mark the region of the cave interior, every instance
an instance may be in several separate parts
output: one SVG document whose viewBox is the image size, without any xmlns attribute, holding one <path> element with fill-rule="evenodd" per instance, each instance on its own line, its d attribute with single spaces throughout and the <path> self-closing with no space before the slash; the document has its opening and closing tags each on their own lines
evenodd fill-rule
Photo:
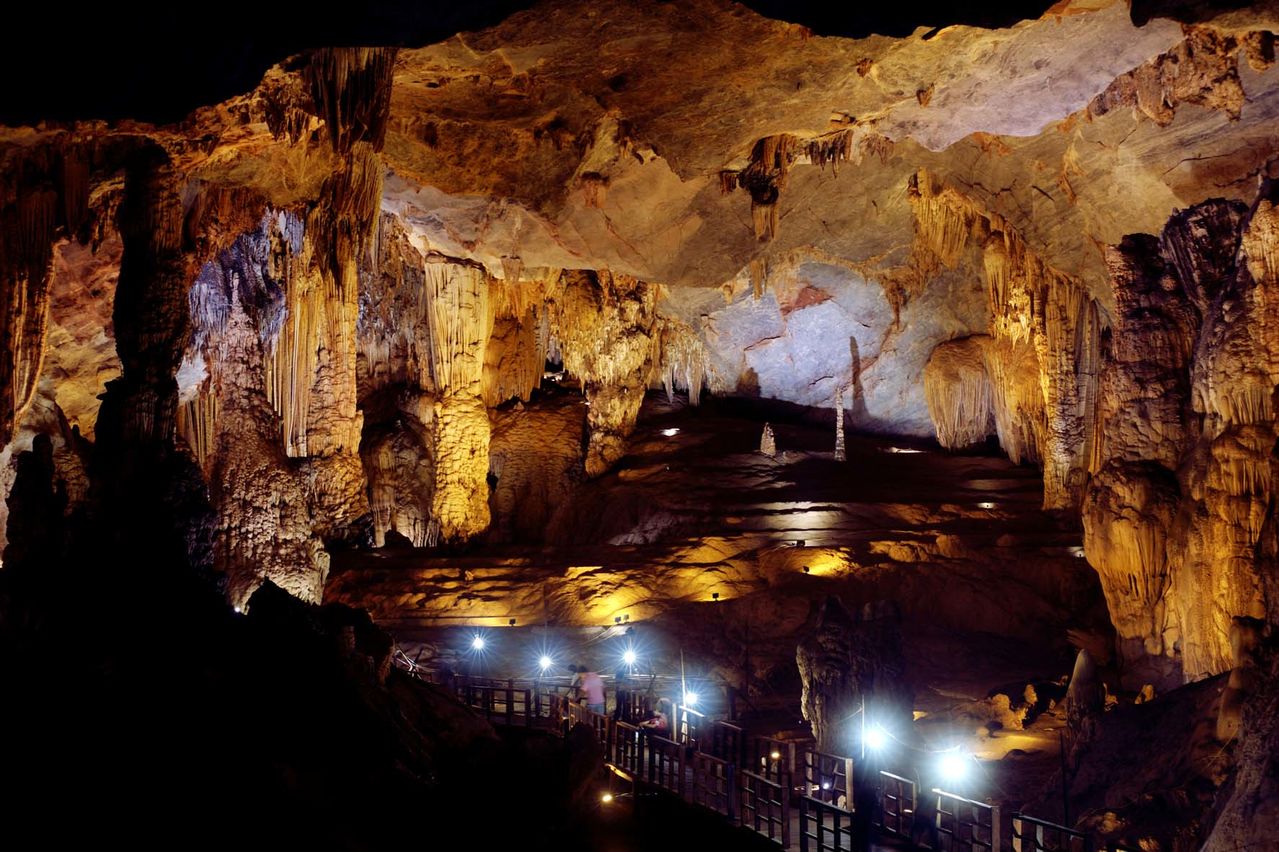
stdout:
<svg viewBox="0 0 1279 852">
<path fill-rule="evenodd" d="M 16 9 L 0 42 L 0 351 L 0 723 L 5 730 L 0 845 L 14 849 L 80 848 L 105 841 L 141 848 L 801 849 L 1279 850 L 1279 3 L 1119 0 L 854 6 L 750 0 L 373 3 L 339 13 L 235 1 L 190 15 L 169 6 Z"/>
</svg>

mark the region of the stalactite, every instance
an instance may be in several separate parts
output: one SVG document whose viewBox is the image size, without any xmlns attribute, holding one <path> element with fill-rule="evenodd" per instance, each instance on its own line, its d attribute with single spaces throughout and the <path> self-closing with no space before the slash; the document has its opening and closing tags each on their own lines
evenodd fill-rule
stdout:
<svg viewBox="0 0 1279 852">
<path fill-rule="evenodd" d="M 311 91 L 315 112 L 325 120 L 329 138 L 334 150 L 343 154 L 349 153 L 357 142 L 369 142 L 377 152 L 381 150 L 385 135 L 396 52 L 396 48 L 324 48 L 312 52 L 303 73 Z"/>
<path fill-rule="evenodd" d="M 701 393 L 707 381 L 708 369 L 708 356 L 702 339 L 684 322 L 667 317 L 659 319 L 660 349 L 659 365 L 661 381 L 669 401 L 674 401 L 674 391 L 681 389 L 687 391 L 689 404 L 695 406 L 699 405 Z"/>
<path fill-rule="evenodd" d="M 987 351 L 987 372 L 991 379 L 997 431 L 1010 458 L 1042 458 L 1045 469 L 1045 507 L 1050 508 L 1078 507 L 1092 458 L 1093 424 L 1102 332 L 1102 315 L 1082 284 L 1044 264 L 1005 221 L 952 188 L 939 185 L 932 175 L 922 170 L 911 181 L 909 195 L 915 211 L 917 240 L 948 266 L 955 267 L 971 245 L 983 246 L 982 263 L 992 316 L 991 334 L 996 344 Z M 1010 359 L 1015 350 L 1022 350 L 1032 348 L 1039 375 L 1034 375 Z M 1010 381 L 1030 382 L 1030 387 L 1014 388 L 1003 383 Z M 1041 423 L 1026 423 L 1025 416 L 1045 417 Z M 1042 403 L 1032 399 L 1034 392 L 1042 393 Z"/>
<path fill-rule="evenodd" d="M 923 373 L 925 398 L 939 443 L 949 449 L 961 449 L 983 442 L 990 434 L 995 434 L 993 388 L 985 366 L 988 337 L 979 335 L 946 342 L 938 345 L 931 354 Z"/>
<path fill-rule="evenodd" d="M 207 385 L 201 387 L 190 400 L 179 405 L 177 416 L 177 431 L 194 454 L 199 465 L 207 471 L 208 467 L 214 456 L 217 423 L 218 401 L 216 393 Z"/>
<path fill-rule="evenodd" d="M 58 236 L 79 239 L 88 216 L 89 160 L 95 154 L 78 144 L 61 139 L 51 146 L 34 148 L 7 157 L 0 172 L 0 448 L 8 444 L 23 413 L 31 403 L 41 371 L 48 317 L 49 286 L 53 246 Z"/>
<path fill-rule="evenodd" d="M 625 439 L 632 430 L 652 372 L 660 357 L 660 335 L 656 333 L 656 303 L 659 287 L 614 272 L 565 271 L 562 289 L 553 296 L 552 319 L 566 371 L 582 381 L 589 405 L 586 468 L 588 476 L 596 476 L 608 469 L 625 451 Z"/>
<path fill-rule="evenodd" d="M 775 202 L 767 203 L 753 201 L 751 206 L 753 228 L 756 239 L 762 242 L 767 242 L 773 240 L 777 234 L 778 220 L 777 206 Z"/>
<path fill-rule="evenodd" d="M 993 338 L 985 350 L 985 367 L 990 383 L 996 431 L 1001 447 L 1014 463 L 1042 463 L 1047 428 L 1041 382 L 1041 373 L 1034 349 L 1025 344 L 1015 344 Z"/>
<path fill-rule="evenodd" d="M 767 290 L 769 270 L 767 257 L 758 256 L 751 259 L 749 266 L 749 275 L 753 298 L 760 299 Z"/>
<path fill-rule="evenodd" d="M 444 394 L 452 393 L 478 395 L 482 384 L 485 347 L 492 332 L 494 318 L 493 307 L 490 301 L 488 275 L 482 267 L 454 262 L 433 262 L 429 258 L 425 268 L 424 291 L 429 332 L 432 377 L 437 388 Z"/>
</svg>

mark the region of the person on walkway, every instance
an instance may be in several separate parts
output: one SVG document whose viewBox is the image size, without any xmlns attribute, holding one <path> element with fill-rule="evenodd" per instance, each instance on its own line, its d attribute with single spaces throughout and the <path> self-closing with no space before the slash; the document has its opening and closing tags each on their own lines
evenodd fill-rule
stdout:
<svg viewBox="0 0 1279 852">
<path fill-rule="evenodd" d="M 577 690 L 579 696 L 585 696 L 588 709 L 601 715 L 605 714 L 605 689 L 603 681 L 599 674 L 584 666 L 579 666 L 573 684 Z"/>
<path fill-rule="evenodd" d="M 660 699 L 656 708 L 647 719 L 640 722 L 639 727 L 649 733 L 664 737 L 669 736 L 671 724 L 670 702 L 666 699 Z"/>
<path fill-rule="evenodd" d="M 630 691 L 628 666 L 623 665 L 618 668 L 615 674 L 615 703 L 613 717 L 615 721 L 632 722 L 630 707 Z"/>
</svg>

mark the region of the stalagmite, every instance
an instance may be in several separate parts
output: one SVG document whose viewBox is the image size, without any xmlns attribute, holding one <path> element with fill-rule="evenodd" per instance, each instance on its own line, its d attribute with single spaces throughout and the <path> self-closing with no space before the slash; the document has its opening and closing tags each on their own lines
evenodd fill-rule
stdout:
<svg viewBox="0 0 1279 852">
<path fill-rule="evenodd" d="M 242 608 L 262 581 L 269 580 L 304 601 L 319 602 L 330 560 L 314 530 L 315 525 L 298 462 L 287 458 L 279 441 L 278 420 L 263 391 L 259 334 L 241 307 L 237 290 L 233 289 L 228 323 L 219 338 L 218 368 L 215 391 L 224 408 L 217 422 L 214 456 L 210 476 L 210 496 L 218 515 L 214 565 L 227 576 L 227 595 L 233 604 Z"/>
<path fill-rule="evenodd" d="M 777 451 L 774 432 L 770 423 L 765 423 L 762 431 L 759 450 L 760 454 L 764 455 L 770 458 L 776 457 Z"/>
<path fill-rule="evenodd" d="M 847 456 L 845 442 L 844 415 L 844 403 L 845 389 L 842 385 L 836 388 L 834 400 L 835 424 L 835 437 L 834 460 L 839 462 L 846 461 Z"/>
</svg>

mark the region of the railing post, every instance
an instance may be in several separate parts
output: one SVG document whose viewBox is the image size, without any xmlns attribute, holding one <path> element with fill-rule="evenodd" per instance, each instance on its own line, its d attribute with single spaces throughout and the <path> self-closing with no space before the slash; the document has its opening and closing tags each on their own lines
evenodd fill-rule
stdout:
<svg viewBox="0 0 1279 852">
<path fill-rule="evenodd" d="M 790 848 L 790 801 L 793 784 L 793 776 L 788 772 L 781 780 L 782 785 L 779 795 L 781 811 L 782 844 L 783 848 Z M 792 747 L 792 758 L 794 752 Z"/>
<path fill-rule="evenodd" d="M 725 782 L 725 799 L 728 819 L 732 821 L 737 810 L 735 798 L 737 790 L 736 785 L 736 763 L 729 761 L 724 764 Z"/>
<path fill-rule="evenodd" d="M 800 800 L 800 848 L 801 852 L 809 852 L 809 837 L 807 823 L 809 814 L 808 811 L 808 801 L 807 796 L 802 796 Z M 820 828 L 818 831 L 818 852 L 820 852 Z"/>
</svg>

